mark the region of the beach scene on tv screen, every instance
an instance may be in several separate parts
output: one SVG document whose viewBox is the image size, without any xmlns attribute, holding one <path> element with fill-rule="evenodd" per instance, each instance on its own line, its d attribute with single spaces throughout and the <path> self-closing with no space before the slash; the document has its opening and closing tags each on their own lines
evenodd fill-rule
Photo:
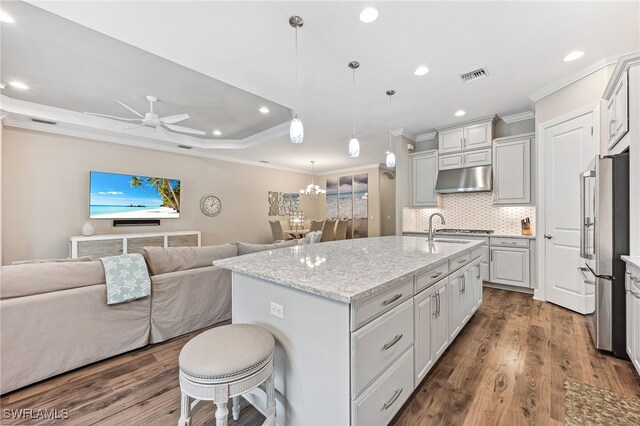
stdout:
<svg viewBox="0 0 640 426">
<path fill-rule="evenodd" d="M 180 213 L 180 180 L 134 175 L 130 175 L 96 172 L 91 172 L 90 207 L 90 219 L 155 219 L 178 218 Z"/>
</svg>

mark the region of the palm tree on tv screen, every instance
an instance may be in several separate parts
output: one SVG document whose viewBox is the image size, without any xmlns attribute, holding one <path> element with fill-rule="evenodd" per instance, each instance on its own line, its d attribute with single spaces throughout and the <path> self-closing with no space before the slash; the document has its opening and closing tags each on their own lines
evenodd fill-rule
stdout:
<svg viewBox="0 0 640 426">
<path fill-rule="evenodd" d="M 168 207 L 173 208 L 176 212 L 180 213 L 180 182 L 173 186 L 170 179 L 159 178 L 155 177 L 147 177 L 131 176 L 130 185 L 132 187 L 140 187 L 144 191 L 148 193 L 144 188 L 145 184 L 149 187 L 154 189 L 161 198 L 163 207 Z"/>
</svg>

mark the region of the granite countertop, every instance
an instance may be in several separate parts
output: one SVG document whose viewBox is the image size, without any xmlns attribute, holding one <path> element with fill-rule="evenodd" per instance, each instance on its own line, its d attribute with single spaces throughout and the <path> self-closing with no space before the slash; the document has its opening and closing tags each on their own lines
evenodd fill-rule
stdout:
<svg viewBox="0 0 640 426">
<path fill-rule="evenodd" d="M 360 300 L 400 282 L 413 275 L 428 269 L 470 249 L 482 245 L 482 241 L 473 241 L 465 244 L 440 242 L 432 243 L 421 237 L 409 237 L 391 236 L 338 241 L 290 247 L 213 261 L 214 265 L 223 268 L 343 302 L 349 303 Z"/>
<path fill-rule="evenodd" d="M 637 268 L 640 268 L 640 256 L 628 256 L 624 255 L 620 257 L 627 263 L 633 265 Z"/>
<path fill-rule="evenodd" d="M 509 234 L 501 234 L 495 233 L 491 234 L 477 233 L 467 233 L 445 232 L 435 232 L 435 238 L 439 235 L 443 235 L 464 236 L 481 237 L 504 238 L 532 239 L 536 239 L 535 235 Z M 403 233 L 410 234 L 421 234 L 428 235 L 428 231 L 407 231 Z"/>
</svg>

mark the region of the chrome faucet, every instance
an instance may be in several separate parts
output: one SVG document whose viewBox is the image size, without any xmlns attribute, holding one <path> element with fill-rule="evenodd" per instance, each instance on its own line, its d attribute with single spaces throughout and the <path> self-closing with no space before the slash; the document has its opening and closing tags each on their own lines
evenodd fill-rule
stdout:
<svg viewBox="0 0 640 426">
<path fill-rule="evenodd" d="M 441 224 L 443 225 L 445 224 L 445 220 L 442 214 L 438 213 L 434 213 L 430 215 L 429 220 L 429 230 L 428 239 L 431 243 L 433 240 L 433 226 L 432 221 L 434 216 L 439 216 L 441 219 Z"/>
</svg>

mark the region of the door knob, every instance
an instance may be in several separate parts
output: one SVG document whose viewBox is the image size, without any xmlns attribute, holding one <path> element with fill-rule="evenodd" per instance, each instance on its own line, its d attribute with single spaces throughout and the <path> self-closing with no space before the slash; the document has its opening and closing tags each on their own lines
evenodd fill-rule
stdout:
<svg viewBox="0 0 640 426">
<path fill-rule="evenodd" d="M 549 239 L 549 240 L 553 238 L 552 236 L 548 234 L 544 234 L 544 238 Z"/>
</svg>

